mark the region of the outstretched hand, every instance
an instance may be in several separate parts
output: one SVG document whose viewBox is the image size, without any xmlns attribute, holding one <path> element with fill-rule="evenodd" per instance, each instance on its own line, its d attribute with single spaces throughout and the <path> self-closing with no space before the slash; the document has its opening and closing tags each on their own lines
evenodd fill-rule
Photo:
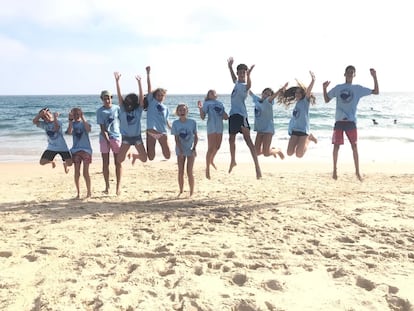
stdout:
<svg viewBox="0 0 414 311">
<path fill-rule="evenodd" d="M 121 76 L 122 75 L 118 72 L 114 72 L 114 76 L 116 81 L 120 81 L 119 80 Z"/>
</svg>

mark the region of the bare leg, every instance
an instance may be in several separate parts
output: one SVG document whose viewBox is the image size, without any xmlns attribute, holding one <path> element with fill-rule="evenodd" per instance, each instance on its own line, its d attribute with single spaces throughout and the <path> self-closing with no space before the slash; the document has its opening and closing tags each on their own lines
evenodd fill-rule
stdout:
<svg viewBox="0 0 414 311">
<path fill-rule="evenodd" d="M 169 146 L 168 139 L 167 135 L 162 135 L 158 140 L 161 146 L 162 152 L 165 159 L 169 159 L 171 155 L 170 147 Z"/>
<path fill-rule="evenodd" d="M 136 160 L 137 159 L 138 159 L 142 162 L 146 162 L 147 160 L 147 154 L 143 144 L 142 143 L 140 144 L 136 144 L 135 147 L 138 152 L 138 154 L 133 154 L 132 157 L 132 165 L 134 165 Z"/>
<path fill-rule="evenodd" d="M 192 196 L 193 195 L 195 182 L 194 181 L 193 169 L 195 158 L 194 156 L 190 156 L 188 157 L 187 158 L 187 173 L 189 185 L 190 191 L 190 196 Z"/>
<path fill-rule="evenodd" d="M 74 164 L 75 168 L 74 175 L 74 180 L 77 192 L 77 194 L 76 198 L 79 199 L 80 197 L 80 169 L 81 163 L 76 163 Z"/>
<path fill-rule="evenodd" d="M 293 135 L 291 135 L 289 140 L 287 150 L 287 155 L 289 156 L 293 156 L 291 155 L 295 154 L 296 150 L 299 140 L 299 136 Z"/>
<path fill-rule="evenodd" d="M 184 173 L 185 157 L 183 156 L 177 156 L 178 168 L 178 178 L 179 192 L 178 196 L 179 196 L 183 193 L 184 181 Z"/>
<path fill-rule="evenodd" d="M 91 181 L 89 171 L 89 163 L 83 163 L 83 175 L 86 185 L 87 190 L 87 194 L 86 197 L 89 198 L 91 197 Z"/>
<path fill-rule="evenodd" d="M 108 194 L 109 192 L 109 153 L 102 153 L 102 170 L 104 178 L 105 184 L 105 188 L 104 193 Z"/>
<path fill-rule="evenodd" d="M 122 167 L 122 163 L 118 161 L 118 158 L 119 154 L 115 154 L 115 153 L 113 154 L 114 158 L 116 174 L 116 194 L 119 195 L 121 194 L 121 185 Z"/>
<path fill-rule="evenodd" d="M 355 143 L 356 144 L 351 144 L 352 149 L 353 153 L 354 164 L 355 168 L 356 175 L 359 180 L 362 181 L 362 178 L 360 174 L 359 167 L 359 158 L 357 144 Z"/>
<path fill-rule="evenodd" d="M 248 128 L 244 127 L 242 127 L 243 136 L 250 150 L 255 166 L 256 174 L 256 178 L 259 179 L 262 177 L 261 171 L 258 159 L 255 148 L 250 136 L 250 131 Z"/>
<path fill-rule="evenodd" d="M 230 174 L 232 170 L 237 164 L 236 165 L 235 154 L 236 149 L 235 145 L 235 142 L 236 134 L 230 134 L 229 137 L 230 151 L 231 157 L 231 161 L 229 169 L 228 173 L 229 172 Z"/>
<path fill-rule="evenodd" d="M 148 158 L 150 161 L 154 159 L 155 157 L 155 146 L 156 142 L 155 138 L 148 134 L 148 130 L 147 133 L 146 139 L 147 147 L 147 152 Z"/>
<path fill-rule="evenodd" d="M 337 166 L 338 156 L 340 145 L 336 144 L 334 144 L 333 155 L 333 173 L 332 175 L 333 179 L 337 180 Z"/>
</svg>

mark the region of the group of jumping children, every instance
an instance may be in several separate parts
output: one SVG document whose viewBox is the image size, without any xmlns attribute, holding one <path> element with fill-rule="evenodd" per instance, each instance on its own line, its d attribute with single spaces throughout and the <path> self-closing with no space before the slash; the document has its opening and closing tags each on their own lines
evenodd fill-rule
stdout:
<svg viewBox="0 0 414 311">
<path fill-rule="evenodd" d="M 115 71 L 114 75 L 119 105 L 112 105 L 112 93 L 104 89 L 100 95 L 102 106 L 96 111 L 96 120 L 100 127 L 99 141 L 102 160 L 102 170 L 105 182 L 104 193 L 109 193 L 109 164 L 111 150 L 114 157 L 116 180 L 116 194 L 121 195 L 122 164 L 128 156 L 134 164 L 137 159 L 143 162 L 154 159 L 157 140 L 165 159 L 169 159 L 171 155 L 168 139 L 169 130 L 175 138 L 175 152 L 177 157 L 179 196 L 184 192 L 184 174 L 186 170 L 191 196 L 194 192 L 194 182 L 193 169 L 198 141 L 196 120 L 188 118 L 188 106 L 184 103 L 178 104 L 175 111 L 177 119 L 169 123 L 169 109 L 164 103 L 167 91 L 162 88 L 152 89 L 151 80 L 151 66 L 146 66 L 147 94 L 144 96 L 140 75 L 135 76 L 138 86 L 138 94 L 132 93 L 122 96 L 120 84 L 121 74 Z M 260 179 L 262 175 L 258 159 L 259 155 L 278 157 L 284 159 L 284 154 L 280 149 L 271 146 L 272 138 L 274 134 L 273 108 L 275 101 L 288 107 L 294 105 L 288 128 L 289 140 L 286 154 L 290 156 L 303 157 L 310 142 L 317 143 L 317 139 L 310 132 L 309 107 L 316 103 L 312 91 L 315 81 L 315 74 L 310 71 L 311 81 L 308 86 L 301 84 L 288 88 L 288 82 L 275 92 L 270 88 L 265 88 L 260 97 L 251 92 L 251 75 L 254 65 L 249 68 L 244 64 L 239 64 L 234 73 L 233 66 L 234 59 L 230 57 L 227 61 L 232 81 L 234 85 L 231 95 L 230 111 L 227 113 L 215 90 L 209 90 L 204 101 L 197 101 L 201 120 L 207 119 L 207 147 L 205 177 L 211 179 L 210 167 L 216 168 L 214 160 L 222 141 L 224 120 L 228 120 L 230 156 L 229 174 L 236 165 L 236 134 L 241 133 L 248 147 L 255 165 L 256 178 Z M 53 113 L 47 108 L 41 109 L 33 120 L 34 124 L 45 130 L 49 143 L 40 160 L 41 165 L 50 164 L 55 167 L 55 157 L 58 153 L 63 161 L 65 173 L 69 171 L 68 167 L 74 164 L 74 179 L 78 198 L 80 198 L 80 172 L 82 163 L 87 192 L 86 197 L 91 197 L 91 180 L 88 168 L 92 161 L 92 149 L 89 137 L 91 125 L 86 119 L 81 108 L 77 107 L 70 110 L 66 133 L 72 135 L 74 145 L 69 149 L 64 138 L 64 133 L 58 112 Z M 359 168 L 356 119 L 357 107 L 360 98 L 372 94 L 380 94 L 375 69 L 369 69 L 375 85 L 373 89 L 352 84 L 356 71 L 354 65 L 345 68 L 345 83 L 339 84 L 327 91 L 330 81 L 323 82 L 323 96 L 326 104 L 334 97 L 336 101 L 335 123 L 332 136 L 333 152 L 333 179 L 337 180 L 337 164 L 339 147 L 344 143 L 344 131 L 352 147 L 356 177 L 362 180 Z M 249 94 L 252 98 L 255 110 L 254 130 L 257 132 L 255 142 L 251 138 L 246 103 Z M 144 110 L 147 114 L 146 135 L 146 146 L 144 146 L 141 131 L 141 118 Z M 130 146 L 135 146 L 137 153 L 129 153 Z"/>
</svg>

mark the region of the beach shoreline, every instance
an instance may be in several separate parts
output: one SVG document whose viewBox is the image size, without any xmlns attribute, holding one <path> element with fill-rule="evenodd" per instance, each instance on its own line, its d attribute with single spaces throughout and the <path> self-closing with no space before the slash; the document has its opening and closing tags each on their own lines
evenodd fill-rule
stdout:
<svg viewBox="0 0 414 311">
<path fill-rule="evenodd" d="M 228 161 L 217 159 L 218 170 L 211 170 L 212 180 L 204 178 L 204 162 L 199 158 L 194 167 L 196 185 L 194 194 L 190 199 L 186 177 L 183 196 L 178 197 L 177 169 L 175 157 L 167 161 L 157 160 L 148 163 L 124 164 L 122 195 L 116 197 L 112 164 L 111 169 L 111 194 L 103 195 L 104 184 L 98 160 L 91 165 L 92 198 L 76 200 L 72 167 L 67 175 L 59 162 L 55 169 L 35 163 L 0 163 L 1 176 L 0 225 L 0 310 L 68 310 L 72 308 L 84 310 L 365 310 L 411 310 L 414 303 L 414 229 L 412 208 L 414 201 L 414 169 L 412 165 L 389 162 L 360 162 L 364 181 L 360 183 L 355 176 L 352 161 L 339 162 L 338 180 L 331 179 L 331 162 L 320 162 L 309 159 L 260 159 L 263 175 L 262 180 L 256 180 L 253 162 L 241 160 L 230 175 L 227 171 Z M 81 197 L 85 195 L 84 181 L 81 176 Z"/>
</svg>

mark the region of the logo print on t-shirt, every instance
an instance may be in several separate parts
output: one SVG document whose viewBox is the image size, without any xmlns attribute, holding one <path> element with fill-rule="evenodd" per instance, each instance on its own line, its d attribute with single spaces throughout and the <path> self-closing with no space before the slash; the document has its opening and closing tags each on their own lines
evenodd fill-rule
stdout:
<svg viewBox="0 0 414 311">
<path fill-rule="evenodd" d="M 186 140 L 189 135 L 188 134 L 187 130 L 185 129 L 181 129 L 179 133 L 179 137 L 182 139 Z"/>
<path fill-rule="evenodd" d="M 126 120 L 127 118 L 127 123 L 130 124 L 132 124 L 135 118 L 135 116 L 133 112 L 131 113 L 127 113 Z"/>
<path fill-rule="evenodd" d="M 341 91 L 339 96 L 342 102 L 343 103 L 347 104 L 351 102 L 352 102 L 354 95 L 353 97 L 353 92 L 349 89 L 345 89 Z"/>
<path fill-rule="evenodd" d="M 298 117 L 299 119 L 300 114 L 300 110 L 296 108 L 295 108 L 292 113 L 293 117 L 297 119 Z"/>
<path fill-rule="evenodd" d="M 79 139 L 82 137 L 83 131 L 80 129 L 76 129 L 75 132 L 75 136 Z"/>
<path fill-rule="evenodd" d="M 213 110 L 219 115 L 222 115 L 223 111 L 223 108 L 219 106 L 214 106 Z"/>
</svg>

